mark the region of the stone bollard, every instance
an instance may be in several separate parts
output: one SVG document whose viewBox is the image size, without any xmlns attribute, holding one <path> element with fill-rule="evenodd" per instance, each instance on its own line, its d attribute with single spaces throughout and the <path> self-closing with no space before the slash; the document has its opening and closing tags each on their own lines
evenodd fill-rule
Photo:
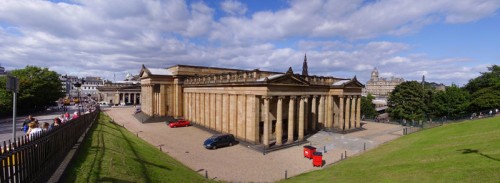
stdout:
<svg viewBox="0 0 500 183">
<path fill-rule="evenodd" d="M 347 158 L 347 151 L 345 151 L 345 158 Z"/>
<path fill-rule="evenodd" d="M 287 179 L 287 170 L 285 170 L 285 179 Z"/>
<path fill-rule="evenodd" d="M 205 178 L 208 179 L 208 172 L 209 171 L 205 170 Z"/>
</svg>

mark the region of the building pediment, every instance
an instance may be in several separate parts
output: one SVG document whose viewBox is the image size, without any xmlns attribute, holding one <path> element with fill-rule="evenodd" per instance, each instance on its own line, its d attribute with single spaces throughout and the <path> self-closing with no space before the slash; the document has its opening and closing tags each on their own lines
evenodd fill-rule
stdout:
<svg viewBox="0 0 500 183">
<path fill-rule="evenodd" d="M 139 75 L 140 78 L 146 78 L 154 76 L 171 76 L 173 75 L 172 72 L 167 69 L 161 68 L 146 68 L 143 64 Z"/>
<path fill-rule="evenodd" d="M 331 86 L 334 88 L 362 88 L 365 86 L 357 80 L 356 75 L 353 79 L 349 80 L 341 80 L 336 82 Z"/>
<path fill-rule="evenodd" d="M 146 78 L 150 76 L 151 74 L 149 70 L 143 65 L 145 64 L 143 64 L 141 69 L 140 72 L 139 77 L 142 78 Z"/>
<path fill-rule="evenodd" d="M 290 67 L 288 71 L 286 73 L 282 74 L 277 74 L 266 77 L 262 79 L 256 80 L 259 81 L 264 82 L 268 84 L 277 85 L 288 85 L 303 86 L 307 86 L 311 84 L 307 81 L 303 79 L 298 75 L 295 75 Z"/>
</svg>

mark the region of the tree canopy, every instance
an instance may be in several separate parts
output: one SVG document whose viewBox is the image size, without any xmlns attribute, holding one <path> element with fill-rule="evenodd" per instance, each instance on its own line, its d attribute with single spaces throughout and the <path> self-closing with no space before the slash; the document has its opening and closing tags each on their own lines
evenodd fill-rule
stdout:
<svg viewBox="0 0 500 183">
<path fill-rule="evenodd" d="M 361 101 L 361 113 L 364 117 L 372 119 L 377 115 L 377 113 L 375 109 L 375 107 L 372 103 L 372 101 L 376 98 L 370 94 L 369 94 L 365 97 L 366 96 L 362 96 Z"/>
<path fill-rule="evenodd" d="M 468 115 L 468 111 L 470 104 L 470 94 L 466 91 L 453 84 L 453 85 L 449 87 L 444 91 L 438 91 L 433 98 L 432 103 L 430 107 L 432 109 L 431 112 L 434 117 L 439 117 L 446 116 L 449 118 L 454 119 L 462 117 Z"/>
<path fill-rule="evenodd" d="M 389 96 L 388 101 L 389 109 L 388 107 L 388 112 L 391 118 L 395 119 L 418 120 L 423 119 L 428 111 L 427 101 L 428 101 L 430 97 L 428 92 L 424 92 L 424 88 L 419 82 L 415 81 L 406 81 L 395 87 L 395 88 Z"/>
<path fill-rule="evenodd" d="M 54 105 L 54 102 L 64 95 L 61 90 L 61 85 L 58 73 L 50 71 L 46 68 L 42 68 L 34 66 L 27 66 L 23 69 L 15 70 L 11 71 L 10 75 L 17 77 L 19 82 L 19 90 L 17 103 L 18 113 L 22 114 L 25 113 L 45 110 L 47 106 Z M 0 77 L 0 83 L 2 86 L 0 90 L 0 114 L 4 115 L 11 114 L 12 110 L 12 92 L 6 91 L 5 86 L 6 77 Z"/>
<path fill-rule="evenodd" d="M 494 66 L 488 67 L 488 72 L 480 73 L 482 74 L 478 77 L 470 80 L 468 84 L 464 88 L 471 93 L 471 110 L 473 111 L 486 110 L 496 108 L 500 106 L 500 66 L 496 65 L 492 65 Z"/>
</svg>

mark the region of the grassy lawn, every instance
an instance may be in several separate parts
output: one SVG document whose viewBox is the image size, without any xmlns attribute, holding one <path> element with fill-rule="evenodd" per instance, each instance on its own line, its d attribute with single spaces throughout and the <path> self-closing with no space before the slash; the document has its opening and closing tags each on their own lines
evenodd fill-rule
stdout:
<svg viewBox="0 0 500 183">
<path fill-rule="evenodd" d="M 115 123 L 110 122 L 111 119 L 101 112 L 99 121 L 92 130 L 88 139 L 83 145 L 82 150 L 77 156 L 74 164 L 69 169 L 68 178 L 62 182 L 206 182 L 204 177 L 162 152 L 156 147 L 149 144 Z"/>
<path fill-rule="evenodd" d="M 286 182 L 500 182 L 500 117 L 496 117 L 453 124 L 426 130 L 405 136 L 355 157 L 343 161 L 324 169 L 303 174 L 287 180 Z"/>
</svg>

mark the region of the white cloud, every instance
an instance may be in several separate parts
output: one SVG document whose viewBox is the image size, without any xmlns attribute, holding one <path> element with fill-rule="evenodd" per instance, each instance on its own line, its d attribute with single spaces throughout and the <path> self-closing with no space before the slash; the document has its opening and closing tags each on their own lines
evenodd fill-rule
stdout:
<svg viewBox="0 0 500 183">
<path fill-rule="evenodd" d="M 235 0 L 224 0 L 220 5 L 222 10 L 228 14 L 231 15 L 244 15 L 247 11 L 247 6 L 239 1 Z"/>
<path fill-rule="evenodd" d="M 248 15 L 248 6 L 236 0 L 227 0 L 222 2 L 219 7 L 211 7 L 202 1 L 190 2 L 175 0 L 156 1 L 146 0 L 132 0 L 128 1 L 114 0 L 105 1 L 97 0 L 75 0 L 74 4 L 29 0 L 0 0 L 0 63 L 8 69 L 21 68 L 27 64 L 48 67 L 64 74 L 99 75 L 112 80 L 113 73 L 123 76 L 128 72 L 138 73 L 141 64 L 152 67 L 165 67 L 176 64 L 186 64 L 249 69 L 257 68 L 276 71 L 286 71 L 290 65 L 297 73 L 301 69 L 304 53 L 307 52 L 310 73 L 318 75 L 324 74 L 350 78 L 356 75 L 365 82 L 374 66 L 396 75 L 409 79 L 421 77 L 417 71 L 428 71 L 429 78 L 445 82 L 457 80 L 466 81 L 487 67 L 464 67 L 460 64 L 475 62 L 469 58 L 430 58 L 424 53 L 411 53 L 412 45 L 404 43 L 385 41 L 375 41 L 368 39 L 384 35 L 404 35 L 417 32 L 424 26 L 435 23 L 463 23 L 475 21 L 490 16 L 496 12 L 500 4 L 499 0 L 466 0 L 460 1 L 448 0 L 404 1 L 382 0 L 367 3 L 361 0 L 346 1 L 336 0 L 287 1 L 284 8 L 257 12 Z M 228 15 L 214 19 L 215 8 L 219 8 Z"/>
</svg>

